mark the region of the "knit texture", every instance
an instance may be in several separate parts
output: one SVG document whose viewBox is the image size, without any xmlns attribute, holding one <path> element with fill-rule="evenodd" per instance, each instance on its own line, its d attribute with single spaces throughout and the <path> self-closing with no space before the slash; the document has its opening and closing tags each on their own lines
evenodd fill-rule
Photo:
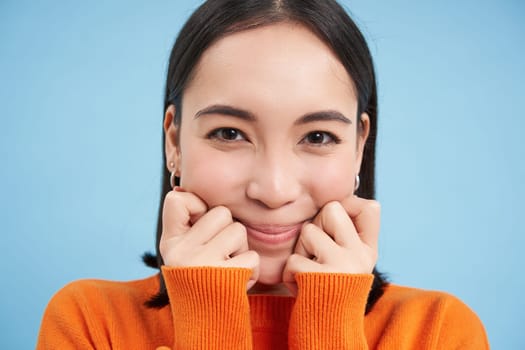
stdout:
<svg viewBox="0 0 525 350">
<path fill-rule="evenodd" d="M 37 349 L 230 349 L 295 349 L 299 350 L 314 349 L 489 349 L 486 333 L 478 317 L 462 302 L 449 294 L 391 285 L 387 286 L 384 294 L 365 318 L 365 306 L 374 275 L 361 275 L 318 273 L 301 273 L 296 275 L 298 297 L 246 294 L 246 286 L 251 274 L 249 269 L 203 267 L 181 268 L 162 268 L 162 272 L 167 287 L 170 305 L 161 309 L 148 308 L 143 303 L 158 291 L 159 281 L 157 276 L 135 281 L 121 282 L 94 280 L 81 280 L 67 285 L 52 298 L 44 314 L 38 340 Z"/>
</svg>

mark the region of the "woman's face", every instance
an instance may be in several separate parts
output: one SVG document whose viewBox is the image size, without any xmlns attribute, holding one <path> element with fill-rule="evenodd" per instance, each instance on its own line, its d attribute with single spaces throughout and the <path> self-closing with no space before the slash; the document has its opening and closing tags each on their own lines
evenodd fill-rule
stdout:
<svg viewBox="0 0 525 350">
<path fill-rule="evenodd" d="M 234 218 L 247 226 L 249 247 L 259 253 L 261 262 L 259 282 L 266 284 L 280 283 L 284 264 L 293 251 L 302 224 L 312 219 L 327 202 L 353 195 L 356 175 L 359 171 L 363 146 L 369 130 L 368 116 L 363 113 L 363 131 L 357 132 L 357 100 L 353 83 L 343 66 L 327 46 L 305 27 L 288 23 L 281 23 L 241 32 L 224 37 L 204 52 L 196 68 L 194 77 L 184 92 L 179 135 L 172 122 L 174 107 L 167 109 L 165 124 L 167 160 L 175 163 L 180 175 L 181 187 L 197 195 L 211 207 L 222 205 L 230 209 Z"/>
</svg>

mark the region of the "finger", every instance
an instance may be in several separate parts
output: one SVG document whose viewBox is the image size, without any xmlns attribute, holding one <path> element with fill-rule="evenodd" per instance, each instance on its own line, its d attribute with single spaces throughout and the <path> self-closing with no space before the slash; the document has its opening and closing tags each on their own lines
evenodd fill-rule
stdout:
<svg viewBox="0 0 525 350">
<path fill-rule="evenodd" d="M 249 280 L 247 284 L 247 289 L 250 289 L 257 281 L 259 277 L 259 273 L 260 259 L 259 255 L 253 250 L 249 250 L 234 257 L 230 259 L 225 262 L 225 267 L 238 267 L 251 269 L 252 273 Z"/>
<path fill-rule="evenodd" d="M 226 267 L 231 267 L 246 268 L 254 270 L 254 275 L 258 276 L 259 264 L 259 255 L 254 250 L 249 250 L 234 257 L 226 261 L 224 265 Z"/>
<path fill-rule="evenodd" d="M 198 220 L 191 228 L 188 232 L 187 238 L 190 243 L 197 244 L 205 244 L 207 242 L 233 222 L 232 215 L 229 209 L 223 206 L 218 206 L 211 209 Z"/>
<path fill-rule="evenodd" d="M 322 266 L 318 263 L 298 254 L 292 254 L 288 259 L 284 269 L 282 279 L 285 284 L 292 284 L 292 287 L 295 282 L 295 274 L 302 272 L 321 272 Z"/>
<path fill-rule="evenodd" d="M 298 239 L 294 248 L 294 253 L 303 256 L 307 258 L 311 259 L 316 256 L 313 252 L 309 251 L 303 241 L 306 238 L 302 238 L 303 232 L 305 231 L 305 227 L 310 224 L 311 225 L 310 223 L 306 223 L 302 226 Z"/>
<path fill-rule="evenodd" d="M 322 264 L 336 247 L 336 243 L 320 228 L 313 224 L 309 223 L 304 225 L 302 229 L 295 248 L 295 254 L 311 260 L 314 256 L 314 260 Z"/>
<path fill-rule="evenodd" d="M 190 220 L 191 225 L 192 225 L 206 212 L 199 212 L 191 215 Z M 190 193 L 183 188 L 179 186 L 175 186 L 172 191 L 184 193 Z M 198 198 L 200 199 L 201 198 L 197 196 L 197 198 Z M 196 197 L 196 194 L 192 194 L 195 195 Z"/>
<path fill-rule="evenodd" d="M 314 219 L 314 223 L 318 226 L 325 232 L 332 237 L 337 244 L 344 247 L 349 247 L 359 242 L 359 238 L 354 224 L 343 206 L 338 202 L 334 201 L 326 204 Z"/>
<path fill-rule="evenodd" d="M 377 250 L 380 227 L 380 218 L 381 210 L 380 203 L 374 200 L 369 200 L 361 198 L 355 196 L 351 196 L 342 201 L 341 204 L 352 220 L 361 239 L 365 244 L 374 249 Z"/>
<path fill-rule="evenodd" d="M 225 259 L 236 256 L 249 250 L 247 239 L 246 228 L 240 222 L 233 222 L 215 236 L 209 240 L 207 244 L 211 251 L 217 251 Z"/>
<path fill-rule="evenodd" d="M 176 236 L 183 235 L 190 229 L 193 218 L 203 215 L 208 210 L 205 202 L 195 195 L 188 192 L 170 191 L 166 196 L 163 204 L 162 223 L 164 240 Z"/>
</svg>

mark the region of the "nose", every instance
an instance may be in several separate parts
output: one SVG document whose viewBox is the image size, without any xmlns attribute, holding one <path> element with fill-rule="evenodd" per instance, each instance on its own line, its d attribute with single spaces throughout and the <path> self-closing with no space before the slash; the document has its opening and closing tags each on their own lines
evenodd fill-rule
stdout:
<svg viewBox="0 0 525 350">
<path fill-rule="evenodd" d="M 297 200 L 301 193 L 302 187 L 300 176 L 301 171 L 294 157 L 278 150 L 276 152 L 260 154 L 256 157 L 256 161 L 253 167 L 251 179 L 249 181 L 246 191 L 248 197 L 271 209 L 276 209 L 291 203 Z"/>
</svg>

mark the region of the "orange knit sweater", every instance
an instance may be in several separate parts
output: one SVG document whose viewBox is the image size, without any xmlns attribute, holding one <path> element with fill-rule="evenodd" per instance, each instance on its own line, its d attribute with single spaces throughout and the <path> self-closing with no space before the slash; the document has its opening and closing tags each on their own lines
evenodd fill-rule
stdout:
<svg viewBox="0 0 525 350">
<path fill-rule="evenodd" d="M 296 276 L 299 291 L 297 298 L 283 296 L 247 295 L 245 287 L 250 275 L 248 269 L 203 267 L 199 268 L 163 268 L 162 272 L 166 282 L 170 305 L 161 309 L 146 308 L 143 303 L 158 290 L 159 282 L 156 276 L 129 282 L 114 282 L 95 280 L 85 280 L 71 283 L 56 294 L 50 302 L 44 315 L 36 349 L 304 349 L 489 349 L 488 340 L 480 320 L 466 305 L 451 295 L 391 285 L 387 286 L 384 294 L 368 314 L 364 315 L 366 301 L 373 279 L 372 275 L 301 273 Z"/>
</svg>

